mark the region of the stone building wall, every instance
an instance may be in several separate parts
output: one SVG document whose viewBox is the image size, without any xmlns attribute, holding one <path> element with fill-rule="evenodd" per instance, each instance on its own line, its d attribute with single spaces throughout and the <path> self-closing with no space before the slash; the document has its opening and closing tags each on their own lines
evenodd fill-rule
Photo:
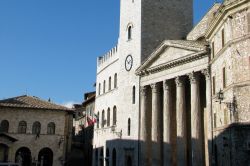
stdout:
<svg viewBox="0 0 250 166">
<path fill-rule="evenodd" d="M 247 29 L 247 10 L 245 9 L 242 11 L 237 11 L 231 15 L 233 18 L 227 18 L 224 24 L 214 33 L 214 37 L 210 39 L 214 44 L 214 57 L 212 54 L 211 67 L 212 77 L 216 78 L 215 79 L 214 102 L 213 107 L 216 112 L 216 121 L 217 127 L 219 127 L 228 124 L 223 121 L 234 122 L 232 117 L 229 115 L 234 113 L 228 108 L 225 103 L 221 105 L 217 102 L 216 95 L 222 89 L 224 93 L 224 102 L 228 103 L 233 101 L 234 96 L 237 103 L 237 118 L 239 122 L 248 122 L 250 117 L 249 110 L 249 94 L 245 93 L 248 92 L 250 87 L 250 66 L 249 57 L 250 47 L 249 49 L 250 41 L 250 35 Z M 222 48 L 222 29 L 224 29 L 225 37 L 225 44 Z M 225 81 L 226 87 L 223 87 L 223 68 L 225 68 Z M 239 25 L 239 20 L 244 23 Z M 229 111 L 226 113 L 225 108 Z"/>
<path fill-rule="evenodd" d="M 249 139 L 250 99 L 250 58 L 249 54 L 250 50 L 250 35 L 249 20 L 248 16 L 250 4 L 249 2 L 242 0 L 233 2 L 230 4 L 228 0 L 221 9 L 221 14 L 217 14 L 215 19 L 207 34 L 208 39 L 211 45 L 211 72 L 212 88 L 213 132 L 214 146 L 213 163 L 224 166 L 232 164 L 232 166 L 241 165 L 249 165 L 249 150 L 246 149 L 247 145 L 247 140 Z M 219 100 L 217 95 L 220 90 L 223 94 L 223 98 Z M 223 43 L 223 35 L 224 37 L 224 46 Z"/>
<path fill-rule="evenodd" d="M 9 152 L 9 161 L 15 162 L 15 155 L 17 150 L 22 147 L 26 147 L 30 149 L 32 157 L 32 161 L 38 160 L 38 155 L 40 150 L 44 148 L 50 148 L 53 152 L 53 166 L 60 166 L 62 161 L 60 161 L 65 159 L 66 147 L 66 133 L 69 133 L 65 129 L 65 125 L 67 125 L 65 122 L 67 116 L 68 116 L 66 112 L 62 111 L 39 110 L 25 109 L 13 109 L 1 108 L 0 111 L 1 112 L 0 121 L 5 120 L 9 120 L 9 130 L 8 135 L 9 135 L 19 140 L 13 144 Z M 41 132 L 38 138 L 32 132 L 32 124 L 37 121 L 41 123 Z M 18 126 L 20 121 L 27 121 L 27 129 L 26 134 L 18 134 Z M 55 134 L 51 135 L 47 133 L 47 126 L 49 122 L 54 122 L 56 127 L 55 128 Z M 63 139 L 63 140 L 59 147 L 59 142 Z M 68 148 L 69 148 L 71 144 L 69 141 Z"/>
</svg>

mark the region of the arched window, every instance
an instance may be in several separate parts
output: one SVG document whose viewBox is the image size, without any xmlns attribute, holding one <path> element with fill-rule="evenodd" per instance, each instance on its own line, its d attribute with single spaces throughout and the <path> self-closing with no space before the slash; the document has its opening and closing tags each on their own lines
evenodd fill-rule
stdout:
<svg viewBox="0 0 250 166">
<path fill-rule="evenodd" d="M 27 125 L 28 124 L 24 121 L 20 121 L 22 122 L 19 122 L 18 131 L 18 133 L 22 134 L 26 133 Z"/>
<path fill-rule="evenodd" d="M 107 113 L 107 125 L 109 128 L 110 124 L 110 108 L 108 108 Z"/>
<path fill-rule="evenodd" d="M 106 81 L 104 79 L 103 86 L 103 93 L 105 93 L 105 91 Z"/>
<path fill-rule="evenodd" d="M 102 129 L 105 125 L 105 111 L 103 109 L 102 114 L 102 121 L 101 123 Z"/>
<path fill-rule="evenodd" d="M 101 93 L 101 83 L 99 83 L 98 90 L 98 95 L 102 94 Z"/>
<path fill-rule="evenodd" d="M 8 133 L 9 127 L 9 122 L 7 120 L 3 120 L 0 125 L 0 132 L 3 132 Z"/>
<path fill-rule="evenodd" d="M 132 103 L 135 104 L 135 93 L 136 89 L 134 85 L 133 87 L 132 94 Z"/>
<path fill-rule="evenodd" d="M 128 136 L 130 136 L 131 126 L 131 119 L 129 117 L 128 122 Z"/>
<path fill-rule="evenodd" d="M 100 120 L 99 116 L 100 118 L 100 113 L 98 111 L 97 116 L 97 128 L 99 128 L 99 118 Z"/>
<path fill-rule="evenodd" d="M 111 77 L 109 77 L 109 92 L 111 89 Z"/>
<path fill-rule="evenodd" d="M 117 110 L 116 106 L 114 106 L 113 111 L 113 125 L 115 126 L 117 122 Z"/>
<path fill-rule="evenodd" d="M 109 150 L 110 149 L 106 148 L 106 159 L 105 157 L 106 166 L 109 166 Z"/>
<path fill-rule="evenodd" d="M 116 152 L 115 147 L 112 152 L 112 166 L 116 166 Z"/>
<path fill-rule="evenodd" d="M 47 130 L 47 134 L 55 134 L 55 123 L 51 122 L 48 124 Z"/>
<path fill-rule="evenodd" d="M 132 36 L 132 28 L 131 24 L 128 28 L 128 40 L 131 40 Z"/>
<path fill-rule="evenodd" d="M 117 88 L 117 72 L 114 76 L 114 88 Z"/>
<path fill-rule="evenodd" d="M 40 122 L 37 121 L 33 123 L 32 130 L 32 134 L 40 134 L 41 129 L 41 125 Z"/>
</svg>

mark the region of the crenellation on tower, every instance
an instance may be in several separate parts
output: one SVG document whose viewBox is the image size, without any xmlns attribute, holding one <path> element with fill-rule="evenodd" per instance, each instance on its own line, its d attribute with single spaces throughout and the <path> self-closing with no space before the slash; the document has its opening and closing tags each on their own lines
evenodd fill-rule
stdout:
<svg viewBox="0 0 250 166">
<path fill-rule="evenodd" d="M 114 47 L 105 54 L 104 55 L 97 58 L 97 72 L 101 71 L 103 69 L 115 61 L 119 58 L 118 51 L 118 45 L 117 45 Z"/>
</svg>

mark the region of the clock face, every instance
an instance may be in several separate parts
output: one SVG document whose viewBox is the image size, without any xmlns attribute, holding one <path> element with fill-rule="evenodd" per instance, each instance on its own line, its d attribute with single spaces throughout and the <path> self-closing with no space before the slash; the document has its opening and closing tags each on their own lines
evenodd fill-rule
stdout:
<svg viewBox="0 0 250 166">
<path fill-rule="evenodd" d="M 133 63 L 133 59 L 131 55 L 128 55 L 125 60 L 125 68 L 128 72 L 129 71 L 132 69 Z"/>
</svg>

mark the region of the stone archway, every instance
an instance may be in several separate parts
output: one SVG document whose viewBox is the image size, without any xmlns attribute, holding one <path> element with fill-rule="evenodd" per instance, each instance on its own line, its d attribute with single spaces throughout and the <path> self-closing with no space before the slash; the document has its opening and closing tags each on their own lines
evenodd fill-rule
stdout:
<svg viewBox="0 0 250 166">
<path fill-rule="evenodd" d="M 22 147 L 20 148 L 16 151 L 15 158 L 16 163 L 21 163 L 22 166 L 31 166 L 31 152 L 29 148 L 25 147 Z"/>
<path fill-rule="evenodd" d="M 8 146 L 4 144 L 0 144 L 0 162 L 7 162 L 8 160 L 8 153 L 9 147 Z"/>
<path fill-rule="evenodd" d="M 52 166 L 53 164 L 53 151 L 49 148 L 44 148 L 40 150 L 38 157 L 39 162 L 41 166 Z"/>
</svg>

